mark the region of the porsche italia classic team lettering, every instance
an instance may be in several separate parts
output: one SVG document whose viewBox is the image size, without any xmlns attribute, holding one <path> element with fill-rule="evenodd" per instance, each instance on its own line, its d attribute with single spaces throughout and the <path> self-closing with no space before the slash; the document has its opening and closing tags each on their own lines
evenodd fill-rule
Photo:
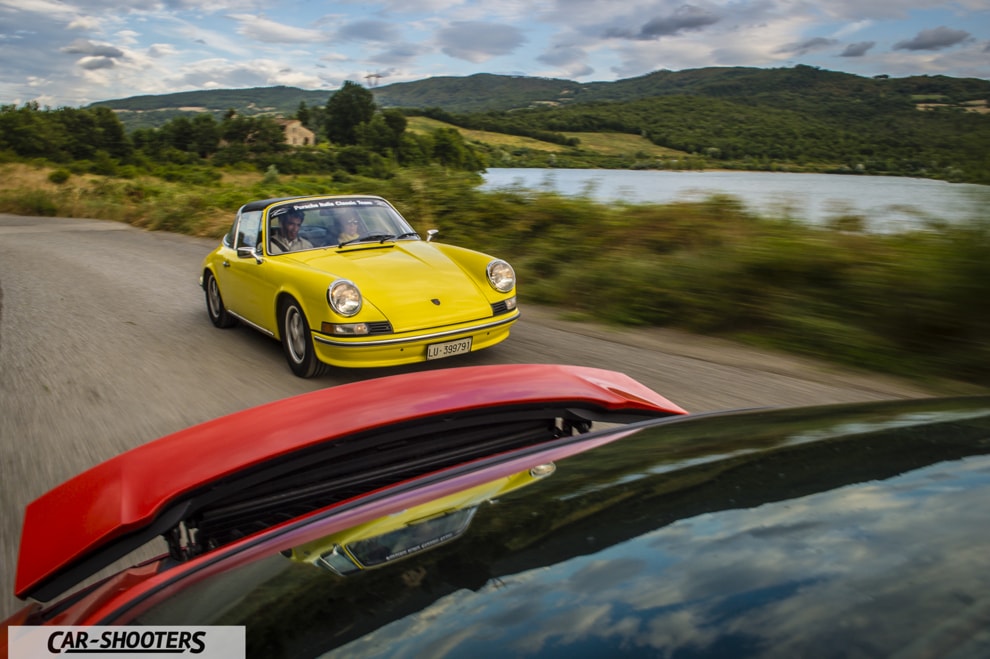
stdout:
<svg viewBox="0 0 990 659">
<path fill-rule="evenodd" d="M 318 376 L 329 365 L 351 367 L 382 367 L 448 357 L 490 347 L 506 339 L 518 316 L 515 272 L 507 262 L 480 252 L 432 241 L 433 231 L 425 241 L 390 203 L 378 196 L 329 196 L 264 199 L 243 205 L 220 245 L 205 258 L 200 275 L 210 319 L 216 327 L 225 328 L 241 322 L 280 341 L 291 370 L 300 377 Z"/>
</svg>

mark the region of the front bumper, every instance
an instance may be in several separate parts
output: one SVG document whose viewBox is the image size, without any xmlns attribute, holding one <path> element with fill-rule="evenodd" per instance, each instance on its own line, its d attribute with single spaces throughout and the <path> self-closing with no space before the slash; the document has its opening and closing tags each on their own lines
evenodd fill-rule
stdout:
<svg viewBox="0 0 990 659">
<path fill-rule="evenodd" d="M 521 317 L 518 310 L 509 314 L 488 319 L 483 322 L 466 323 L 432 330 L 382 336 L 342 337 L 329 335 L 314 331 L 312 335 L 316 354 L 321 361 L 334 366 L 349 367 L 383 367 L 427 361 L 427 345 L 472 337 L 471 353 L 489 347 L 506 339 L 509 335 L 510 327 Z"/>
</svg>

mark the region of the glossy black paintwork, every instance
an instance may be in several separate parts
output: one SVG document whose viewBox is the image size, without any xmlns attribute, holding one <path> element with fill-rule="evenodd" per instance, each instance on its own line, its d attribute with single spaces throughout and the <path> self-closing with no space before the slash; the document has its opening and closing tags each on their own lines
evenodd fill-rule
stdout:
<svg viewBox="0 0 990 659">
<path fill-rule="evenodd" d="M 309 657 L 337 650 L 347 656 L 434 657 L 574 656 L 883 657 L 990 657 L 990 401 L 986 398 L 877 404 L 694 417 L 648 423 L 634 435 L 561 461 L 551 477 L 481 506 L 467 532 L 456 541 L 383 567 L 343 578 L 278 555 L 198 585 L 193 591 L 141 617 L 145 624 L 246 624 L 250 656 Z"/>
</svg>

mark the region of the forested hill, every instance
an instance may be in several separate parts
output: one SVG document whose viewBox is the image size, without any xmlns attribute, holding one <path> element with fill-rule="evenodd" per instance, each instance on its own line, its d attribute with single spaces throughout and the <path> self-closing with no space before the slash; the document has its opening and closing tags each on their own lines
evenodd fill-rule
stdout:
<svg viewBox="0 0 990 659">
<path fill-rule="evenodd" d="M 556 79 L 512 77 L 481 74 L 460 78 L 435 78 L 409 83 L 399 83 L 372 90 L 379 104 L 386 107 L 422 108 L 435 107 L 457 113 L 511 110 L 536 106 L 561 106 L 587 103 L 636 101 L 654 97 L 678 95 L 707 97 L 731 100 L 790 103 L 795 95 L 816 98 L 861 101 L 872 104 L 876 99 L 896 100 L 907 103 L 927 101 L 957 103 L 990 99 L 990 80 L 941 76 L 882 77 L 870 78 L 800 65 L 793 68 L 767 69 L 744 67 L 713 67 L 680 71 L 658 71 L 643 76 L 610 82 L 579 83 Z"/>
<path fill-rule="evenodd" d="M 243 116 L 269 115 L 274 116 L 290 116 L 295 114 L 302 102 L 311 107 L 325 105 L 333 91 L 315 91 L 283 86 L 238 89 L 190 91 L 159 95 L 145 95 L 93 103 L 88 107 L 106 107 L 114 110 L 123 125 L 130 130 L 138 128 L 157 128 L 179 116 L 190 116 L 209 111 L 218 118 L 231 110 Z"/>
<path fill-rule="evenodd" d="M 546 106 L 553 107 L 602 102 L 626 102 L 671 95 L 699 96 L 793 109 L 827 103 L 848 102 L 867 110 L 885 104 L 913 105 L 926 102 L 959 105 L 990 100 L 990 80 L 936 76 L 915 76 L 900 78 L 869 78 L 800 65 L 793 68 L 767 69 L 740 67 L 716 67 L 679 71 L 659 71 L 639 77 L 609 82 L 581 83 L 558 79 L 480 74 L 463 77 L 437 77 L 411 82 L 380 85 L 371 90 L 380 108 L 438 108 L 451 113 L 472 113 Z M 231 109 L 248 116 L 263 114 L 290 116 L 304 103 L 309 107 L 323 106 L 335 90 L 307 90 L 282 86 L 231 90 L 207 90 L 109 100 L 92 104 L 113 109 L 127 128 L 158 126 L 179 115 L 209 111 L 219 116 Z"/>
<path fill-rule="evenodd" d="M 641 77 L 609 82 L 581 83 L 565 80 L 480 74 L 464 77 L 436 77 L 420 81 L 377 86 L 369 91 L 380 109 L 400 109 L 407 115 L 421 114 L 461 128 L 524 137 L 569 148 L 552 156 L 531 153 L 540 149 L 489 146 L 488 161 L 503 166 L 593 166 L 651 168 L 710 166 L 738 169 L 851 172 L 928 177 L 990 184 L 990 80 L 941 76 L 864 77 L 801 65 L 791 68 L 714 67 L 676 72 L 658 71 Z M 126 129 L 157 127 L 183 114 L 210 112 L 219 119 L 233 109 L 240 116 L 304 117 L 321 140 L 325 136 L 326 122 L 322 112 L 335 91 L 306 91 L 288 86 L 239 90 L 217 90 L 125 99 L 97 104 L 111 108 Z M 646 138 L 653 145 L 705 161 L 691 164 L 681 155 L 663 162 L 631 153 L 611 163 L 589 158 L 581 143 L 594 133 L 622 133 Z"/>
</svg>

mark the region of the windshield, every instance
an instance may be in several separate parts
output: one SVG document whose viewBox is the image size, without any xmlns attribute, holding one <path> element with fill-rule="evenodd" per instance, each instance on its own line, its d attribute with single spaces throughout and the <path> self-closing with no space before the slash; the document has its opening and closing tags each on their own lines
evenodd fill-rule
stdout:
<svg viewBox="0 0 990 659">
<path fill-rule="evenodd" d="M 428 549 L 433 546 L 449 540 L 464 532 L 478 507 L 472 507 L 467 509 L 457 510 L 444 515 L 413 524 L 378 536 L 349 543 L 346 547 L 356 560 L 366 567 L 370 567 L 401 558 L 412 553 Z"/>
<path fill-rule="evenodd" d="M 269 213 L 270 253 L 280 253 L 364 242 L 406 239 L 419 239 L 418 235 L 403 217 L 386 201 L 376 198 L 336 198 L 298 200 L 273 207 Z"/>
</svg>

